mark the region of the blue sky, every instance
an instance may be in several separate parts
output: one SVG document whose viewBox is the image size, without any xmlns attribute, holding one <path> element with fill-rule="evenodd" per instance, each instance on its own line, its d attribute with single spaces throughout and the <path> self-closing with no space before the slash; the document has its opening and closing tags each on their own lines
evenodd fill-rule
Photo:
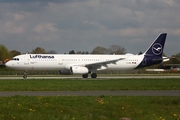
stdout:
<svg viewBox="0 0 180 120">
<path fill-rule="evenodd" d="M 87 51 L 91 52 L 96 46 L 108 47 L 112 45 L 119 45 L 125 48 L 127 53 L 137 54 L 141 51 L 144 52 L 159 33 L 166 32 L 168 33 L 167 40 L 164 51 L 166 55 L 170 56 L 180 52 L 180 1 L 178 0 L 31 0 L 27 1 L 23 0 L 0 0 L 0 43 L 6 46 L 10 50 L 17 50 L 23 53 L 30 52 L 37 47 L 43 47 L 46 51 L 53 50 L 59 53 L 67 53 L 71 50 L 80 51 Z"/>
</svg>

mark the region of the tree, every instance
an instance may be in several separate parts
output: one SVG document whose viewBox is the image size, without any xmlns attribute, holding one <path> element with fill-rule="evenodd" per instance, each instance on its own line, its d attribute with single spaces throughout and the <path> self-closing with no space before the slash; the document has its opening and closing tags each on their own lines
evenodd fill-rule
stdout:
<svg viewBox="0 0 180 120">
<path fill-rule="evenodd" d="M 170 60 L 167 62 L 165 63 L 170 64 L 180 64 L 180 53 L 179 53 L 175 55 L 172 55 Z"/>
<path fill-rule="evenodd" d="M 0 61 L 3 61 L 7 59 L 11 59 L 11 54 L 8 50 L 4 45 L 0 44 Z"/>
<path fill-rule="evenodd" d="M 32 52 L 30 53 L 35 54 L 47 54 L 47 52 L 45 51 L 46 50 L 40 47 L 35 48 L 37 49 L 32 50 Z"/>
<path fill-rule="evenodd" d="M 51 50 L 46 53 L 50 54 L 57 54 L 57 52 L 53 50 Z"/>
<path fill-rule="evenodd" d="M 81 51 L 77 51 L 76 54 L 82 54 L 82 52 Z"/>
<path fill-rule="evenodd" d="M 70 50 L 72 51 L 69 51 L 69 54 L 76 54 L 74 50 Z"/>
<path fill-rule="evenodd" d="M 89 54 L 89 52 L 88 51 L 84 52 L 86 51 L 77 51 L 76 54 Z"/>
<path fill-rule="evenodd" d="M 108 50 L 109 54 L 125 54 L 125 48 L 118 45 L 111 45 L 109 49 Z"/>
<path fill-rule="evenodd" d="M 108 54 L 108 49 L 105 49 L 107 48 L 100 46 L 96 46 L 98 47 L 95 47 L 91 53 L 92 54 Z"/>
<path fill-rule="evenodd" d="M 141 51 L 137 54 L 139 55 L 143 54 Z"/>
<path fill-rule="evenodd" d="M 87 52 L 86 50 L 85 54 L 89 54 L 88 50 Z"/>
<path fill-rule="evenodd" d="M 19 51 L 15 50 L 11 50 L 10 52 L 12 56 L 13 57 L 21 54 Z"/>
<path fill-rule="evenodd" d="M 107 48 L 100 46 L 95 47 L 91 53 L 92 54 L 125 54 L 125 48 L 118 45 L 112 45 L 108 48 Z"/>
</svg>

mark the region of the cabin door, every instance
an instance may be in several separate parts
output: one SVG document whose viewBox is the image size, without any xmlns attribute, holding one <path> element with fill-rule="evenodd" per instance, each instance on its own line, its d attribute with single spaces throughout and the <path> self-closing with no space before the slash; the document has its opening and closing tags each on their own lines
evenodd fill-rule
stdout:
<svg viewBox="0 0 180 120">
<path fill-rule="evenodd" d="M 63 60 L 63 58 L 59 58 L 59 62 L 58 63 L 60 66 L 63 65 L 64 58 Z"/>
<path fill-rule="evenodd" d="M 146 57 L 144 55 L 144 58 L 142 62 L 142 65 L 146 65 Z"/>
<path fill-rule="evenodd" d="M 29 65 L 29 63 L 30 59 L 28 55 L 26 54 L 24 58 L 24 65 Z"/>
</svg>

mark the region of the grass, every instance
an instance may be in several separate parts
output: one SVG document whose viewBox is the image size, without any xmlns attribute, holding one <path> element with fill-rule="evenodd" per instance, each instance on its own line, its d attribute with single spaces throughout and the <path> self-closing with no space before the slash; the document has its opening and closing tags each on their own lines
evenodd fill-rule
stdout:
<svg viewBox="0 0 180 120">
<path fill-rule="evenodd" d="M 0 120 L 14 120 L 12 119 L 20 120 L 35 120 L 33 119 L 40 120 L 98 120 L 118 120 L 123 117 L 127 117 L 133 120 L 177 120 L 180 116 L 180 97 L 129 97 L 105 96 L 95 97 L 97 96 L 92 97 L 88 96 L 84 97 L 68 96 L 63 97 L 59 96 L 51 97 L 46 97 L 38 96 L 40 97 L 20 96 L 14 96 L 10 97 L 0 97 Z"/>
<path fill-rule="evenodd" d="M 165 79 L 156 79 L 138 78 L 134 79 L 131 78 L 127 79 L 110 79 L 100 80 L 102 79 L 95 80 L 75 79 L 59 79 L 61 80 L 55 79 L 42 79 L 34 80 L 36 79 L 28 80 L 0 80 L 0 91 L 87 91 L 92 90 L 90 91 L 103 90 L 117 91 L 120 90 L 180 90 L 180 79 L 171 78 Z"/>
<path fill-rule="evenodd" d="M 131 96 L 106 96 L 102 95 L 102 96 L 55 96 L 52 97 L 48 96 L 18 96 L 0 97 L 0 120 L 35 120 L 33 119 L 40 120 L 98 120 L 119 120 L 123 117 L 131 118 L 131 120 L 180 120 L 180 97 L 169 97 L 137 96 L 139 97 Z M 0 91 L 84 91 L 93 90 L 91 91 L 109 90 L 113 91 L 118 90 L 180 90 L 180 79 L 175 79 L 171 78 L 165 79 L 141 79 L 107 79 L 103 80 L 99 79 L 94 80 L 76 79 L 53 79 L 23 80 L 0 80 Z"/>
</svg>

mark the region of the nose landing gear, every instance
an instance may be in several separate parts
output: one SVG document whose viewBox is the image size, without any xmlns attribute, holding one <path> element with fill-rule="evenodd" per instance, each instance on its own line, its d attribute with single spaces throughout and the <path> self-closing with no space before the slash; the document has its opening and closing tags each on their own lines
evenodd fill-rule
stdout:
<svg viewBox="0 0 180 120">
<path fill-rule="evenodd" d="M 23 78 L 26 79 L 27 77 L 27 70 L 24 70 L 24 73 Z"/>
</svg>

